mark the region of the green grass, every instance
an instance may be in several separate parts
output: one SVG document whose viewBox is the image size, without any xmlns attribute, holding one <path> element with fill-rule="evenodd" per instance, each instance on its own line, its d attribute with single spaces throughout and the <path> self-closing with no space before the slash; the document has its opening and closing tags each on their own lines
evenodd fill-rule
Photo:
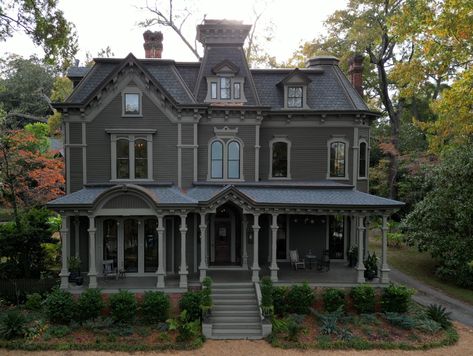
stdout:
<svg viewBox="0 0 473 356">
<path fill-rule="evenodd" d="M 429 253 L 416 251 L 418 249 L 411 247 L 405 247 L 398 249 L 388 247 L 388 264 L 402 272 L 424 283 L 435 289 L 439 290 L 452 297 L 469 304 L 473 306 L 473 291 L 463 288 L 457 286 L 441 279 L 435 275 L 436 261 L 431 257 Z M 381 240 L 370 237 L 369 247 L 371 251 L 376 251 L 377 256 L 381 257 Z"/>
</svg>

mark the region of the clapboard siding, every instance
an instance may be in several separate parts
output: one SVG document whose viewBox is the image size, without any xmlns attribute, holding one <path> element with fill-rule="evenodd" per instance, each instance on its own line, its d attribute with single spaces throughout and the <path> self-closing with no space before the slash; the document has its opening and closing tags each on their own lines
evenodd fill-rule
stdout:
<svg viewBox="0 0 473 356">
<path fill-rule="evenodd" d="M 183 124 L 181 127 L 181 143 L 184 145 L 190 145 L 194 144 L 193 125 L 191 124 Z"/>
<path fill-rule="evenodd" d="M 185 188 L 192 186 L 193 178 L 193 149 L 185 148 L 187 149 L 182 149 L 182 187 Z"/>
<path fill-rule="evenodd" d="M 66 178 L 69 179 L 70 189 L 70 193 L 81 189 L 83 185 L 83 169 L 82 152 L 82 148 L 70 147 L 69 150 L 69 158 L 70 176 Z"/>
<path fill-rule="evenodd" d="M 82 140 L 82 124 L 80 123 L 69 123 L 69 134 L 70 144 L 79 144 L 83 143 Z"/>
</svg>

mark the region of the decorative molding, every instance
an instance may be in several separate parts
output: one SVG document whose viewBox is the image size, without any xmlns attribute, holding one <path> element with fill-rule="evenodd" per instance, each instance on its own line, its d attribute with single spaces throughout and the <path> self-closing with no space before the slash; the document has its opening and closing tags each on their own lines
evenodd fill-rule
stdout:
<svg viewBox="0 0 473 356">
<path fill-rule="evenodd" d="M 238 127 L 236 127 L 232 129 L 227 126 L 222 127 L 224 128 L 220 128 L 214 127 L 214 133 L 216 136 L 221 138 L 234 137 L 238 134 Z"/>
</svg>

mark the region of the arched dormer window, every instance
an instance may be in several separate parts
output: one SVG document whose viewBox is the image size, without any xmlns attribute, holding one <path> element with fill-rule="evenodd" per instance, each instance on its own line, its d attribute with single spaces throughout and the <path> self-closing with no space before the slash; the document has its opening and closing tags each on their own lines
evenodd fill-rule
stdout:
<svg viewBox="0 0 473 356">
<path fill-rule="evenodd" d="M 364 141 L 360 141 L 359 148 L 359 169 L 358 178 L 364 179 L 367 178 L 368 168 L 368 146 L 366 142 Z"/>
<path fill-rule="evenodd" d="M 214 141 L 211 145 L 211 178 L 214 179 L 222 179 L 223 177 L 223 157 L 224 159 L 223 152 L 223 143 L 220 141 Z"/>
<path fill-rule="evenodd" d="M 236 141 L 229 141 L 228 145 L 227 174 L 229 179 L 240 179 L 240 144 Z"/>
<path fill-rule="evenodd" d="M 270 141 L 270 170 L 269 179 L 291 179 L 290 170 L 290 150 L 291 146 L 290 141 L 284 138 L 276 138 Z"/>
<path fill-rule="evenodd" d="M 329 141 L 328 146 L 328 155 L 329 153 L 328 162 L 328 179 L 348 179 L 348 164 L 347 159 L 348 155 L 347 152 L 348 144 L 345 140 L 341 139 L 334 139 Z"/>
</svg>

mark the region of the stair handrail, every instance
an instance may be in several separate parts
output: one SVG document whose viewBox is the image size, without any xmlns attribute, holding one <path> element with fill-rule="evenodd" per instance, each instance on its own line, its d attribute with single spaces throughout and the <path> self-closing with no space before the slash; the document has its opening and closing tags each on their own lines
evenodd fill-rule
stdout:
<svg viewBox="0 0 473 356">
<path fill-rule="evenodd" d="M 262 309 L 261 305 L 262 303 L 262 295 L 260 286 L 259 282 L 254 282 L 257 299 L 259 312 L 260 314 L 261 321 L 263 321 L 265 318 Z"/>
</svg>

